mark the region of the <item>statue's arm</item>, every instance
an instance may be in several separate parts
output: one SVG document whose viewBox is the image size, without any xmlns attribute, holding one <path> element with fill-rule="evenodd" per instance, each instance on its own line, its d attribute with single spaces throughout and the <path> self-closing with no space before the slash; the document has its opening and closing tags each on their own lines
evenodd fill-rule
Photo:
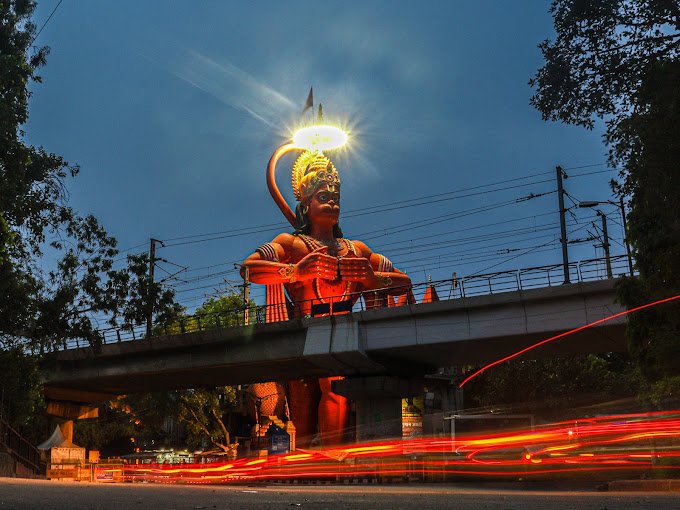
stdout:
<svg viewBox="0 0 680 510">
<path fill-rule="evenodd" d="M 365 280 L 361 282 L 364 290 L 369 290 L 388 289 L 394 294 L 402 294 L 412 287 L 411 280 L 407 275 L 398 269 L 393 267 L 392 263 L 385 257 L 372 251 L 366 244 L 360 241 L 353 241 L 355 246 L 361 254 L 361 258 L 365 258 L 369 263 L 372 274 Z"/>
<path fill-rule="evenodd" d="M 338 264 L 337 259 L 326 255 L 327 247 L 308 254 L 296 261 L 292 257 L 294 250 L 295 237 L 289 234 L 280 234 L 271 242 L 261 246 L 244 261 L 241 271 L 242 277 L 247 267 L 249 281 L 254 283 L 270 285 L 280 283 L 288 284 L 318 278 L 333 279 L 337 273 Z"/>
<path fill-rule="evenodd" d="M 241 275 L 245 277 L 246 267 L 248 271 L 248 280 L 253 283 L 270 285 L 280 283 L 289 283 L 292 275 L 285 272 L 292 273 L 293 270 L 287 262 L 288 256 L 284 247 L 280 241 L 279 236 L 271 242 L 261 246 L 253 253 L 246 258 L 241 268 Z"/>
</svg>

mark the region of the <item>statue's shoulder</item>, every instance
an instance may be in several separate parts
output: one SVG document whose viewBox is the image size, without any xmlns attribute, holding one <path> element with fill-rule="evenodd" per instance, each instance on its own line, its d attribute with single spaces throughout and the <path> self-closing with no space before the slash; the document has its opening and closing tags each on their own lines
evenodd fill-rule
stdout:
<svg viewBox="0 0 680 510">
<path fill-rule="evenodd" d="M 277 235 L 272 242 L 281 245 L 283 248 L 292 246 L 296 239 L 296 236 L 288 233 L 282 233 Z"/>
<path fill-rule="evenodd" d="M 286 254 L 294 257 L 296 254 L 303 255 L 310 251 L 314 251 L 312 247 L 311 249 L 309 243 L 307 240 L 308 236 L 291 234 L 287 233 L 282 233 L 277 236 L 273 242 L 279 245 Z"/>
<path fill-rule="evenodd" d="M 349 241 L 356 251 L 358 256 L 369 257 L 372 252 L 368 246 L 364 242 L 356 240 Z"/>
</svg>

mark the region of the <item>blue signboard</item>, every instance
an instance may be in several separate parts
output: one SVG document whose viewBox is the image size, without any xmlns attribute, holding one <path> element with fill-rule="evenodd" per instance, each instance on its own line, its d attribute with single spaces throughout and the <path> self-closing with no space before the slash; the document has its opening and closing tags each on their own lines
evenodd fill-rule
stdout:
<svg viewBox="0 0 680 510">
<path fill-rule="evenodd" d="M 274 454 L 288 453 L 290 450 L 290 438 L 289 434 L 279 427 L 272 425 L 268 429 L 268 434 L 271 440 L 271 445 L 269 449 L 269 453 Z"/>
</svg>

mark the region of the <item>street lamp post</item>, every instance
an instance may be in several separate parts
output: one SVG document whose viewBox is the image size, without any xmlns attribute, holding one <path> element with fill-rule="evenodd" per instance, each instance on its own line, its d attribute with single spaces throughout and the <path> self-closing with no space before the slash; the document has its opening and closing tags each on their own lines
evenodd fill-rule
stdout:
<svg viewBox="0 0 680 510">
<path fill-rule="evenodd" d="M 629 275 L 633 277 L 633 266 L 630 246 L 628 241 L 626 215 L 623 197 L 620 197 L 620 201 L 616 202 L 610 200 L 604 201 L 585 201 L 579 202 L 578 207 L 581 208 L 590 208 L 605 204 L 614 205 L 620 209 L 622 220 L 622 224 L 624 231 L 624 243 L 626 250 L 627 258 L 629 269 Z M 606 244 L 605 253 L 609 262 L 608 251 L 608 239 L 606 231 L 606 220 L 604 214 L 598 210 L 598 215 L 602 216 L 603 226 L 603 233 L 605 237 L 605 246 Z M 608 274 L 611 270 L 609 264 L 608 269 Z"/>
</svg>

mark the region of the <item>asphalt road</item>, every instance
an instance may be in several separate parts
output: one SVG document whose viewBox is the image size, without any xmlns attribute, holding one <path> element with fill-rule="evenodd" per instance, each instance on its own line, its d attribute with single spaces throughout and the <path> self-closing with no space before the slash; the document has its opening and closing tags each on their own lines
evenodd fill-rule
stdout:
<svg viewBox="0 0 680 510">
<path fill-rule="evenodd" d="M 126 510 L 269 509 L 297 508 L 306 509 L 344 509 L 363 508 L 396 510 L 454 508 L 458 510 L 479 509 L 510 510 L 535 510 L 551 508 L 589 510 L 643 510 L 680 509 L 680 493 L 658 492 L 598 492 L 593 488 L 567 491 L 521 490 L 469 484 L 451 485 L 420 485 L 334 486 L 330 485 L 292 486 L 271 485 L 267 486 L 205 486 L 134 484 L 102 484 L 15 479 L 0 479 L 0 510 Z"/>
</svg>

